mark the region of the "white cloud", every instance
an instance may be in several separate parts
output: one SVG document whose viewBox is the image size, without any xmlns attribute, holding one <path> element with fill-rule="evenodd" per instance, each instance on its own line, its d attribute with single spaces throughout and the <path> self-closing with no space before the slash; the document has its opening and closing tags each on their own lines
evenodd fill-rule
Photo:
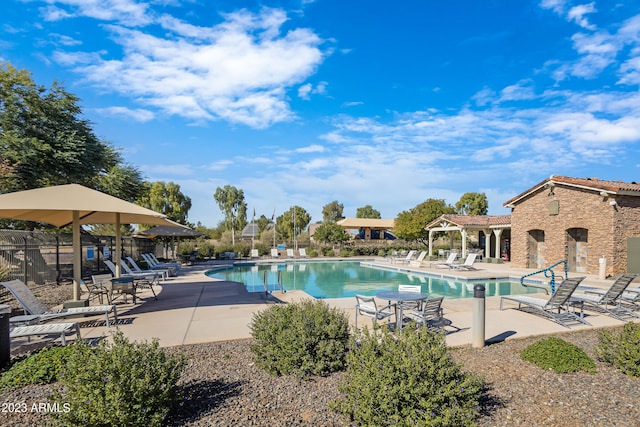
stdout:
<svg viewBox="0 0 640 427">
<path fill-rule="evenodd" d="M 41 9 L 41 13 L 46 20 L 51 21 L 56 21 L 69 18 L 82 16 L 107 21 L 115 21 L 126 25 L 137 26 L 149 24 L 152 20 L 148 13 L 148 4 L 134 0 L 45 0 L 50 5 Z"/>
<path fill-rule="evenodd" d="M 311 86 L 310 82 L 299 87 L 298 91 L 298 95 L 301 99 L 308 100 L 310 99 L 310 94 L 312 90 L 312 84 Z"/>
<path fill-rule="evenodd" d="M 225 21 L 213 27 L 196 27 L 164 15 L 159 21 L 171 34 L 160 36 L 119 25 L 105 25 L 124 52 L 122 58 L 104 59 L 106 52 L 59 52 L 54 56 L 60 63 L 73 66 L 88 82 L 104 89 L 129 97 L 136 97 L 141 102 L 162 109 L 166 114 L 178 115 L 197 122 L 220 119 L 257 128 L 265 128 L 274 123 L 291 120 L 294 116 L 288 105 L 286 91 L 311 75 L 324 58 L 318 46 L 323 41 L 309 29 L 298 28 L 281 35 L 281 26 L 287 19 L 284 11 L 266 8 L 256 15 L 245 10 L 224 15 Z M 326 83 L 322 82 L 310 92 L 323 93 L 326 89 Z"/>
<path fill-rule="evenodd" d="M 597 12 L 593 2 L 588 4 L 580 5 L 573 7 L 568 11 L 567 15 L 567 19 L 576 23 L 580 26 L 586 29 L 593 30 L 596 28 L 595 25 L 590 24 L 588 20 L 585 15 Z"/>
<path fill-rule="evenodd" d="M 296 152 L 301 153 L 320 153 L 325 151 L 325 150 L 324 146 L 318 144 L 315 144 L 299 148 L 295 150 Z"/>
<path fill-rule="evenodd" d="M 113 107 L 96 109 L 97 112 L 102 115 L 114 116 L 127 118 L 139 122 L 146 122 L 152 120 L 154 116 L 153 112 L 143 109 L 132 109 L 125 107 L 121 107 L 115 106 Z"/>
<path fill-rule="evenodd" d="M 567 1 L 565 0 L 542 0 L 540 3 L 541 7 L 546 9 L 550 9 L 554 11 L 556 13 L 560 15 L 565 10 Z"/>
</svg>

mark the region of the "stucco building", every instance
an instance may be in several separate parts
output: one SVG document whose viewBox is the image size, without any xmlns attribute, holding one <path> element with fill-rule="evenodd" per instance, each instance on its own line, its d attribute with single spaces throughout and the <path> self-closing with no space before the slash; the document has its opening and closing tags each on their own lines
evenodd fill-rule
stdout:
<svg viewBox="0 0 640 427">
<path fill-rule="evenodd" d="M 605 260 L 607 276 L 628 272 L 635 273 L 640 272 L 640 184 L 633 182 L 610 181 L 593 178 L 576 178 L 553 175 L 504 203 L 505 207 L 511 208 L 511 261 L 514 268 L 543 268 L 564 259 L 568 261 L 569 271 L 591 274 L 599 274 L 601 259 Z"/>
</svg>

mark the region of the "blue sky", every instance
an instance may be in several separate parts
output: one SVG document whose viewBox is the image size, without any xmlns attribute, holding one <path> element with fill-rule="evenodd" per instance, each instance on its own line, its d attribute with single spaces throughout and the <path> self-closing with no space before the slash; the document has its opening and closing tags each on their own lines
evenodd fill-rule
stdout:
<svg viewBox="0 0 640 427">
<path fill-rule="evenodd" d="M 193 202 L 188 221 L 214 227 L 223 218 L 212 196 L 217 187 L 229 184 L 243 189 L 249 210 L 271 217 L 299 204 L 312 215 L 312 223 L 322 219 L 321 208 L 335 199 L 344 204 L 344 216 L 353 217 L 358 207 L 370 204 L 388 219 L 432 197 L 454 204 L 466 191 L 487 193 L 490 214 L 508 214 L 502 203 L 553 174 L 637 182 L 640 163 L 640 3 L 633 1 L 495 0 L 405 1 L 353 0 L 208 1 L 204 0 L 5 0 L 0 18 L 0 60 L 31 71 L 36 82 L 48 86 L 56 79 L 78 97 L 98 136 L 121 149 L 125 160 L 139 168 L 147 181 L 175 181 Z"/>
</svg>

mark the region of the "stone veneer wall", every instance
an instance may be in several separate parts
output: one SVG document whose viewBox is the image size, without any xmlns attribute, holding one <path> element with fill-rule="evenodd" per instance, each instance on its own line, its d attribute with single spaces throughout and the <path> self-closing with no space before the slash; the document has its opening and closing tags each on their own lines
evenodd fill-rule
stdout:
<svg viewBox="0 0 640 427">
<path fill-rule="evenodd" d="M 632 209 L 630 205 L 639 202 L 637 197 L 626 197 L 624 205 L 619 198 L 617 210 L 610 205 L 611 198 L 606 199 L 596 191 L 564 186 L 556 183 L 553 189 L 553 195 L 549 195 L 549 190 L 544 188 L 521 201 L 512 210 L 511 248 L 512 266 L 518 268 L 527 268 L 527 244 L 530 230 L 545 230 L 545 247 L 542 252 L 545 267 L 567 258 L 567 230 L 571 228 L 583 228 L 588 230 L 587 274 L 599 274 L 599 259 L 604 255 L 607 260 L 607 274 L 616 274 L 626 271 L 626 236 L 631 235 L 640 236 L 640 209 Z M 549 213 L 549 204 L 553 201 L 559 201 L 559 212 L 556 216 Z M 630 230 L 628 224 L 630 218 L 633 218 L 635 231 Z M 626 199 L 634 199 L 632 203 Z"/>
</svg>

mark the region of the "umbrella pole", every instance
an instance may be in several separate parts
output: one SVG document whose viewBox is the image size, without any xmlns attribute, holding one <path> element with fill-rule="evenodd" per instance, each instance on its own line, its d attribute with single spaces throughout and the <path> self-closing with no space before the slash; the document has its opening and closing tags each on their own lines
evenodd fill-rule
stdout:
<svg viewBox="0 0 640 427">
<path fill-rule="evenodd" d="M 80 229 L 79 211 L 73 211 L 72 237 L 73 239 L 73 296 L 74 300 L 80 300 L 80 283 L 82 274 L 81 273 L 81 260 Z"/>
<path fill-rule="evenodd" d="M 115 223 L 116 245 L 116 252 L 115 256 L 114 263 L 116 267 L 116 277 L 121 277 L 121 267 L 120 263 L 121 257 L 121 235 L 120 214 L 116 213 Z"/>
</svg>

